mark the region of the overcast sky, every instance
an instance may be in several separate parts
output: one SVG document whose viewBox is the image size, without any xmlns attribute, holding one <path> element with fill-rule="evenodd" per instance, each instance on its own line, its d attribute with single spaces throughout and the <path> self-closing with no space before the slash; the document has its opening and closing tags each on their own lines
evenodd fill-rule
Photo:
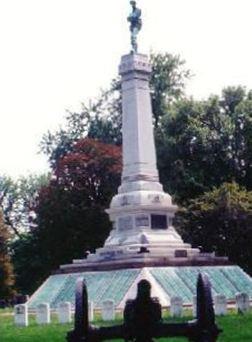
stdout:
<svg viewBox="0 0 252 342">
<path fill-rule="evenodd" d="M 64 122 L 65 109 L 78 110 L 81 103 L 99 94 L 99 89 L 108 86 L 111 80 L 116 74 L 121 55 L 129 52 L 129 33 L 126 18 L 130 9 L 129 0 L 0 0 L 0 174 L 5 173 L 14 176 L 31 172 L 43 172 L 47 169 L 45 158 L 37 153 L 42 134 L 49 130 L 55 129 Z M 195 75 L 188 85 L 186 93 L 200 99 L 212 93 L 220 93 L 222 88 L 228 85 L 242 85 L 252 89 L 252 46 L 251 42 L 252 24 L 252 0 L 139 0 L 138 5 L 143 9 L 143 29 L 140 35 L 140 52 L 149 53 L 150 50 L 180 54 Z"/>
</svg>

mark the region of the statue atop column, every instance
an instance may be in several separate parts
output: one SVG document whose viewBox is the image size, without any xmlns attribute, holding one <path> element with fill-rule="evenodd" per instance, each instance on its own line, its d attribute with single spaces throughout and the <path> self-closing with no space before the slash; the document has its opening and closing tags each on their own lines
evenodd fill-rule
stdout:
<svg viewBox="0 0 252 342">
<path fill-rule="evenodd" d="M 136 5 L 136 1 L 131 0 L 130 3 L 132 7 L 132 13 L 129 15 L 128 20 L 130 23 L 131 39 L 132 51 L 136 53 L 137 53 L 138 49 L 137 38 L 138 34 L 141 29 L 142 25 L 141 14 L 142 14 L 141 9 L 137 8 Z"/>
</svg>

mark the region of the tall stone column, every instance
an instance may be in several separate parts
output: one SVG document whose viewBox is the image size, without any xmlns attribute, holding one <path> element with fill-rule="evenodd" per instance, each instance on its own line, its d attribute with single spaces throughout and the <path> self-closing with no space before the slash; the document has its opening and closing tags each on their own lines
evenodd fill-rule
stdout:
<svg viewBox="0 0 252 342">
<path fill-rule="evenodd" d="M 146 55 L 132 53 L 122 57 L 122 59 L 119 71 L 122 78 L 122 95 L 123 117 L 123 168 L 121 192 L 134 189 L 139 190 L 139 186 L 140 182 L 145 182 L 145 190 L 149 182 L 149 190 L 153 188 L 153 182 L 157 183 L 159 181 L 156 160 L 152 120 L 152 112 L 149 83 L 149 79 L 151 72 L 151 68 Z"/>
</svg>

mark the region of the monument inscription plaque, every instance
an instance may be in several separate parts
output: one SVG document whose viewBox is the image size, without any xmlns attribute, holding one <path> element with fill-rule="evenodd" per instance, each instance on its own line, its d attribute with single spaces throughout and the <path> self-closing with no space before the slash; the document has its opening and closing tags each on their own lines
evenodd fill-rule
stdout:
<svg viewBox="0 0 252 342">
<path fill-rule="evenodd" d="M 119 231 L 125 231 L 133 229 L 133 220 L 132 216 L 124 216 L 126 217 L 122 217 L 118 219 L 118 227 Z"/>
<path fill-rule="evenodd" d="M 151 228 L 154 229 L 167 229 L 167 216 L 165 215 L 160 215 L 152 214 L 151 217 Z"/>
<path fill-rule="evenodd" d="M 136 227 L 148 227 L 150 226 L 150 222 L 149 217 L 148 215 L 137 215 L 135 219 Z"/>
</svg>

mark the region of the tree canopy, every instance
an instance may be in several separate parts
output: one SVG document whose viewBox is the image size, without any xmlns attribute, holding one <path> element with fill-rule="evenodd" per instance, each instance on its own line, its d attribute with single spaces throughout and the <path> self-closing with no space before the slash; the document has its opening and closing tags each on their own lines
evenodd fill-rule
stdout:
<svg viewBox="0 0 252 342">
<path fill-rule="evenodd" d="M 33 209 L 34 202 L 40 188 L 48 183 L 49 179 L 49 174 L 42 174 L 40 175 L 29 175 L 25 177 L 23 176 L 15 180 L 10 177 L 6 176 L 0 176 L 0 208 L 3 213 L 4 220 L 8 227 L 15 237 L 20 237 L 23 232 L 27 231 L 31 228 L 31 224 L 32 218 L 34 214 Z"/>
<path fill-rule="evenodd" d="M 8 248 L 8 242 L 10 238 L 10 233 L 4 221 L 4 219 L 2 211 L 0 209 L 0 298 L 3 299 L 9 299 L 13 293 L 14 281 L 13 267 L 11 261 Z"/>
<path fill-rule="evenodd" d="M 34 224 L 35 228 L 28 234 L 24 235 L 21 240 L 16 241 L 13 246 L 14 254 L 14 262 L 19 275 L 17 279 L 17 285 L 19 289 L 31 292 L 54 270 L 62 264 L 71 263 L 74 258 L 83 258 L 86 250 L 94 251 L 97 247 L 102 246 L 111 228 L 108 216 L 105 211 L 109 206 L 112 197 L 120 183 L 121 165 L 121 150 L 118 146 L 105 144 L 88 138 L 80 140 L 73 146 L 73 150 L 59 160 L 53 174 L 49 185 L 43 187 L 39 192 L 34 208 L 36 215 Z"/>
<path fill-rule="evenodd" d="M 215 252 L 219 255 L 224 256 L 228 256 L 232 262 L 237 263 L 243 267 L 247 271 L 251 273 L 252 263 L 252 252 L 251 248 L 252 242 L 252 192 L 248 191 L 244 188 L 233 182 L 234 183 L 225 183 L 209 192 L 191 201 L 188 206 L 180 210 L 177 216 L 177 225 L 185 240 L 193 244 L 193 246 L 202 246 L 203 251 L 211 252 Z"/>
<path fill-rule="evenodd" d="M 250 190 L 252 189 L 251 175 L 252 129 L 252 110 L 251 93 L 240 87 L 231 87 L 223 90 L 222 97 L 212 96 L 204 101 L 196 101 L 191 98 L 178 101 L 174 104 L 163 118 L 162 123 L 156 133 L 157 147 L 160 174 L 162 182 L 170 193 L 175 195 L 177 201 L 182 204 L 225 182 L 235 181 Z"/>
</svg>

